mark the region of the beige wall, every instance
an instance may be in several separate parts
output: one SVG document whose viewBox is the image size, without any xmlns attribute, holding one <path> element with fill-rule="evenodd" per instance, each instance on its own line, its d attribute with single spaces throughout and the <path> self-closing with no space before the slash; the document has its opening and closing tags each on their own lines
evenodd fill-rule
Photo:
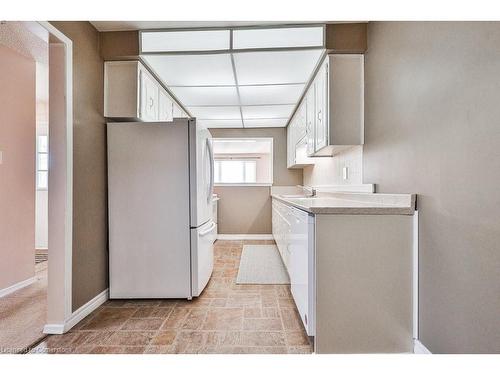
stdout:
<svg viewBox="0 0 500 375">
<path fill-rule="evenodd" d="M 270 187 L 246 187 L 216 187 L 215 192 L 219 194 L 220 198 L 218 209 L 218 229 L 220 234 L 268 234 L 272 233 L 271 218 L 271 210 Z M 273 138 L 273 185 L 295 185 L 302 184 L 302 170 L 288 170 L 286 166 L 287 162 L 286 143 L 286 128 L 254 128 L 250 129 L 209 129 L 214 138 L 263 137 Z"/>
<path fill-rule="evenodd" d="M 35 86 L 36 68 L 35 61 L 20 54 L 6 47 L 0 45 L 0 150 L 2 154 L 2 160 L 0 166 L 0 290 L 34 276 L 35 224 L 35 145 L 36 123 L 36 101 Z"/>
<path fill-rule="evenodd" d="M 73 293 L 73 310 L 77 309 L 108 287 L 107 213 L 106 129 L 103 114 L 103 61 L 99 52 L 99 34 L 89 22 L 53 22 L 51 23 L 73 41 L 73 109 L 74 113 L 73 176 Z"/>
<path fill-rule="evenodd" d="M 500 23 L 423 23 L 407 23 L 378 22 L 368 24 L 368 51 L 365 64 L 365 142 L 363 163 L 364 183 L 376 183 L 380 192 L 403 193 L 418 193 L 420 257 L 420 306 L 420 340 L 434 353 L 500 352 L 500 200 L 498 192 L 500 184 Z"/>
<path fill-rule="evenodd" d="M 320 157 L 308 158 L 314 162 L 314 165 L 305 167 L 303 171 L 304 183 L 305 186 L 343 185 L 357 185 L 362 184 L 362 164 L 363 146 L 355 146 L 332 157 Z M 343 179 L 343 168 L 348 167 L 347 179 Z"/>
</svg>

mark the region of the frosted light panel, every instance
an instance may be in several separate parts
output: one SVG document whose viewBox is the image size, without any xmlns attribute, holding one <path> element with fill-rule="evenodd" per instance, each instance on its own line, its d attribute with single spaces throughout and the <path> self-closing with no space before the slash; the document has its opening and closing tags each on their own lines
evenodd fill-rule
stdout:
<svg viewBox="0 0 500 375">
<path fill-rule="evenodd" d="M 172 87 L 171 89 L 175 96 L 186 106 L 209 105 L 237 105 L 239 104 L 237 91 L 235 86 L 225 87 L 219 87 L 214 86 L 210 87 Z"/>
<path fill-rule="evenodd" d="M 287 118 L 283 118 L 279 119 L 246 119 L 244 120 L 245 124 L 245 128 L 250 128 L 271 127 L 285 127 L 288 120 Z"/>
<path fill-rule="evenodd" d="M 295 105 L 275 105 L 271 106 L 242 106 L 243 119 L 256 119 L 263 118 L 261 119 L 272 118 L 288 118 L 293 110 Z"/>
<path fill-rule="evenodd" d="M 229 54 L 210 55 L 176 55 L 162 56 L 158 55 L 142 56 L 146 61 L 164 82 L 168 86 L 196 86 L 219 85 L 235 85 L 234 77 L 232 69 L 231 59 Z"/>
<path fill-rule="evenodd" d="M 241 119 L 241 115 L 240 112 L 239 107 L 235 106 L 227 107 L 202 107 L 190 106 L 192 107 L 187 107 L 188 111 L 195 117 L 202 119 L 229 119 L 227 120 L 236 119 Z"/>
<path fill-rule="evenodd" d="M 207 119 L 197 119 L 197 122 L 202 125 L 208 128 L 243 128 L 243 124 L 241 120 L 242 119 L 232 119 L 234 120 L 222 119 L 217 120 L 211 119 L 213 120 Z"/>
<path fill-rule="evenodd" d="M 142 53 L 155 52 L 170 52 L 189 51 L 212 50 L 222 50 L 229 49 L 230 37 L 230 30 L 208 30 L 204 31 L 188 31 L 154 32 L 141 32 L 141 47 Z"/>
<path fill-rule="evenodd" d="M 293 104 L 297 102 L 304 89 L 305 84 L 300 84 L 296 85 L 277 85 L 255 86 L 240 86 L 239 89 L 241 101 L 241 105 L 280 104 Z"/>
<path fill-rule="evenodd" d="M 323 47 L 323 27 L 303 27 L 299 28 L 282 28 L 260 29 L 233 30 L 233 49 L 262 48 L 275 48 L 298 47 Z"/>
<path fill-rule="evenodd" d="M 322 50 L 308 50 L 306 51 L 251 52 L 243 53 L 235 53 L 234 57 L 237 76 L 239 85 L 273 84 L 294 83 L 306 83 L 314 69 L 322 53 Z"/>
</svg>

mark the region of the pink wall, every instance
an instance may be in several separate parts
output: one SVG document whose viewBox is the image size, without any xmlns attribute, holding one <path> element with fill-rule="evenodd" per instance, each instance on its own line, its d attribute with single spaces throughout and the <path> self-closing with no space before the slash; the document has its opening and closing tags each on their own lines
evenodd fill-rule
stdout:
<svg viewBox="0 0 500 375">
<path fill-rule="evenodd" d="M 0 149 L 3 159 L 0 165 L 0 290 L 34 276 L 35 206 L 35 155 L 36 109 L 35 86 L 36 70 L 35 61 L 25 57 L 10 49 L 0 45 Z"/>
</svg>

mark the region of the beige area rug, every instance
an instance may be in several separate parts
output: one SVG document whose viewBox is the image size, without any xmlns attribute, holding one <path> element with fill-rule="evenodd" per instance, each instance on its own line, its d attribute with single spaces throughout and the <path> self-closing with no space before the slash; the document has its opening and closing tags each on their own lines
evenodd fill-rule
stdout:
<svg viewBox="0 0 500 375">
<path fill-rule="evenodd" d="M 34 283 L 6 296 L 0 298 L 0 354 L 23 353 L 32 345 L 46 336 L 43 332 L 43 328 L 46 321 L 47 307 L 47 261 L 40 263 L 36 264 L 35 269 L 35 275 L 37 279 Z"/>
<path fill-rule="evenodd" d="M 242 253 L 236 283 L 239 284 L 290 284 L 289 277 L 276 245 L 244 245 Z"/>
</svg>

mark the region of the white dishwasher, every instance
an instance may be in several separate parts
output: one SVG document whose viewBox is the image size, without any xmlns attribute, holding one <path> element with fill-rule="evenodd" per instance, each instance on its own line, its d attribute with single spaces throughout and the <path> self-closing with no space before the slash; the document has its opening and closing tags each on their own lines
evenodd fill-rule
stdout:
<svg viewBox="0 0 500 375">
<path fill-rule="evenodd" d="M 307 333 L 310 336 L 315 336 L 315 302 L 316 298 L 315 293 L 315 243 L 314 216 L 293 207 L 287 206 L 290 215 L 291 227 L 291 235 L 289 247 L 290 251 L 289 267 L 288 267 L 291 284 L 291 292 Z"/>
</svg>

